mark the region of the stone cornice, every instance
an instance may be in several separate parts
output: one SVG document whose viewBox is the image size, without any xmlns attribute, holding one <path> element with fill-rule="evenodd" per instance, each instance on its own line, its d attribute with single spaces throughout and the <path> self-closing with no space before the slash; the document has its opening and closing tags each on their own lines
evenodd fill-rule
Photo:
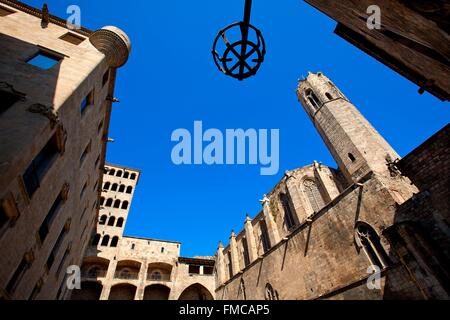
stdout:
<svg viewBox="0 0 450 320">
<path fill-rule="evenodd" d="M 12 0 L 0 0 L 0 4 L 5 4 L 13 8 L 34 16 L 42 19 L 42 11 L 38 9 L 28 5 L 20 1 Z M 49 15 L 49 22 L 54 24 L 65 28 L 75 33 L 85 36 L 89 37 L 93 32 L 93 31 L 83 27 L 79 28 L 81 29 L 76 29 L 72 30 L 67 27 L 67 21 L 59 17 L 53 15 Z"/>
</svg>

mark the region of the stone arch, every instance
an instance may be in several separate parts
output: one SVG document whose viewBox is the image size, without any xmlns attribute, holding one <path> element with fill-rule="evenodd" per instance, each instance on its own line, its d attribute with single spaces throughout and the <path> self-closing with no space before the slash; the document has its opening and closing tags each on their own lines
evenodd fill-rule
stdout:
<svg viewBox="0 0 450 320">
<path fill-rule="evenodd" d="M 135 298 L 137 287 L 133 285 L 129 284 L 118 284 L 112 287 L 111 288 L 110 294 L 109 296 L 109 300 L 120 300 L 125 301 L 130 300 L 134 300 Z"/>
<path fill-rule="evenodd" d="M 159 262 L 155 262 L 157 263 L 151 263 L 148 265 L 147 272 L 147 280 L 150 281 L 166 282 L 171 281 L 172 267 L 173 269 L 172 265 L 165 263 Z"/>
<path fill-rule="evenodd" d="M 81 284 L 81 290 L 73 290 L 71 298 L 71 300 L 76 300 L 80 301 L 85 300 L 87 301 L 92 300 L 100 300 L 100 298 L 102 291 L 103 287 L 101 283 L 92 281 L 83 281 Z"/>
<path fill-rule="evenodd" d="M 170 295 L 170 291 L 171 291 L 169 287 L 160 284 L 156 284 L 154 285 L 150 285 L 145 288 L 143 300 L 168 300 Z"/>
<path fill-rule="evenodd" d="M 139 272 L 141 267 L 141 263 L 137 261 L 131 260 L 122 260 L 117 263 L 115 274 L 115 278 L 125 280 L 137 280 L 139 277 Z"/>
<path fill-rule="evenodd" d="M 197 301 L 198 300 L 202 301 L 205 300 L 214 300 L 213 296 L 208 289 L 207 289 L 202 285 L 198 283 L 191 285 L 188 287 L 183 291 L 178 299 L 179 300 Z"/>
<path fill-rule="evenodd" d="M 96 279 L 101 278 L 106 276 L 109 267 L 110 261 L 107 259 L 99 257 L 87 257 L 83 259 L 83 263 L 81 269 L 82 277 L 85 279 Z"/>
</svg>

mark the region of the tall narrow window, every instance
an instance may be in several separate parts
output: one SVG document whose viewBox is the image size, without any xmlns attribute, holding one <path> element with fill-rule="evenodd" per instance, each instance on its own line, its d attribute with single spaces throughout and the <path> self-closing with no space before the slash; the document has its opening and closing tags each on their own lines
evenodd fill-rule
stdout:
<svg viewBox="0 0 450 320">
<path fill-rule="evenodd" d="M 63 192 L 60 192 L 57 197 L 40 227 L 38 232 L 41 243 L 43 243 L 49 233 L 50 228 L 58 213 L 64 201 L 64 199 Z"/>
<path fill-rule="evenodd" d="M 45 70 L 50 69 L 57 64 L 62 60 L 62 56 L 61 56 L 54 54 L 41 50 L 39 52 L 27 61 L 27 63 L 34 66 Z"/>
<path fill-rule="evenodd" d="M 365 252 L 367 256 L 372 264 L 377 266 L 381 269 L 387 268 L 389 259 L 385 251 L 380 242 L 380 239 L 373 228 L 368 225 L 363 223 L 359 223 L 356 228 L 356 239 L 357 243 Z"/>
<path fill-rule="evenodd" d="M 324 206 L 324 202 L 322 196 L 321 196 L 319 188 L 315 181 L 311 180 L 312 179 L 308 179 L 303 182 L 305 192 L 307 196 L 312 208 L 314 212 L 319 212 Z"/>
<path fill-rule="evenodd" d="M 136 178 L 136 174 L 134 173 L 132 173 L 130 177 L 131 180 L 135 180 Z"/>
<path fill-rule="evenodd" d="M 268 233 L 267 226 L 265 222 L 266 221 L 261 220 L 260 223 L 260 233 L 261 231 L 260 239 L 262 244 L 263 252 L 265 253 L 270 250 L 271 246 L 270 239 Z"/>
<path fill-rule="evenodd" d="M 69 220 L 63 227 L 54 245 L 52 250 L 49 255 L 47 259 L 46 266 L 48 271 L 50 271 L 54 263 L 60 248 L 69 229 Z"/>
<path fill-rule="evenodd" d="M 106 182 L 104 185 L 104 188 L 102 188 L 106 191 L 110 189 L 111 183 L 110 182 Z"/>
<path fill-rule="evenodd" d="M 122 205 L 122 209 L 127 210 L 129 205 L 128 201 L 124 201 Z"/>
<path fill-rule="evenodd" d="M 228 264 L 229 278 L 231 279 L 233 276 L 233 269 L 232 262 L 231 253 L 229 252 L 227 253 L 228 259 Z"/>
<path fill-rule="evenodd" d="M 119 192 L 124 193 L 125 191 L 125 185 L 120 185 L 119 190 Z"/>
<path fill-rule="evenodd" d="M 110 75 L 109 69 L 104 73 L 102 81 L 102 86 L 104 86 L 108 83 L 109 79 L 109 73 Z"/>
<path fill-rule="evenodd" d="M 93 238 L 92 243 L 92 245 L 97 246 L 99 244 L 101 236 L 100 234 L 96 234 Z"/>
<path fill-rule="evenodd" d="M 118 170 L 116 174 L 117 177 L 122 177 L 123 172 L 120 170 Z"/>
<path fill-rule="evenodd" d="M 117 247 L 118 245 L 119 237 L 116 236 L 112 238 L 110 246 L 113 247 Z"/>
<path fill-rule="evenodd" d="M 105 235 L 102 240 L 101 245 L 102 246 L 108 246 L 110 238 L 110 236 L 109 235 Z"/>
<path fill-rule="evenodd" d="M 107 216 L 106 215 L 102 215 L 100 219 L 99 220 L 99 225 L 105 225 L 107 220 Z"/>
<path fill-rule="evenodd" d="M 125 171 L 124 174 L 123 178 L 124 178 L 128 179 L 129 177 L 129 172 Z"/>
<path fill-rule="evenodd" d="M 355 162 L 356 160 L 355 156 L 351 153 L 348 153 L 348 156 L 351 161 L 351 162 Z"/>
<path fill-rule="evenodd" d="M 316 110 L 320 108 L 321 104 L 320 100 L 318 98 L 314 92 L 310 89 L 309 88 L 306 92 L 306 97 L 310 103 Z"/>
<path fill-rule="evenodd" d="M 47 143 L 44 147 L 31 163 L 25 172 L 23 176 L 23 180 L 28 194 L 30 199 L 39 187 L 44 176 L 51 166 L 59 154 L 59 150 L 57 142 L 57 138 L 56 133 Z"/>
<path fill-rule="evenodd" d="M 115 222 L 115 220 L 116 220 L 114 216 L 111 216 L 108 221 L 108 226 L 114 226 Z"/>
<path fill-rule="evenodd" d="M 293 214 L 291 208 L 289 199 L 287 195 L 283 193 L 280 193 L 279 198 L 280 196 L 280 201 L 282 205 L 284 212 L 284 219 L 286 226 L 288 230 L 292 229 L 295 225 L 294 215 Z"/>
<path fill-rule="evenodd" d="M 82 101 L 80 105 L 80 110 L 82 114 L 84 114 L 88 107 L 92 105 L 93 105 L 94 101 L 94 95 L 92 90 Z"/>
<path fill-rule="evenodd" d="M 106 200 L 106 202 L 105 206 L 107 207 L 111 207 L 113 203 L 113 199 L 111 198 L 110 198 Z"/>
<path fill-rule="evenodd" d="M 132 193 L 133 187 L 132 186 L 128 186 L 126 192 L 127 194 L 131 194 Z"/>
<path fill-rule="evenodd" d="M 118 187 L 118 184 L 116 183 L 114 183 L 111 188 L 111 191 L 117 191 Z"/>
<path fill-rule="evenodd" d="M 91 142 L 89 142 L 89 143 L 85 148 L 80 158 L 80 167 L 82 166 L 87 156 L 91 149 Z"/>
<path fill-rule="evenodd" d="M 247 240 L 248 239 L 244 238 L 242 240 L 242 249 L 243 259 L 245 267 L 247 267 L 250 263 L 249 253 Z"/>
<path fill-rule="evenodd" d="M 12 294 L 17 287 L 26 272 L 30 267 L 31 265 L 31 261 L 28 255 L 25 255 L 16 269 L 16 270 L 9 281 L 8 282 L 6 286 L 6 291 L 10 294 Z"/>
<path fill-rule="evenodd" d="M 117 221 L 116 227 L 123 227 L 124 219 L 123 218 L 119 218 Z"/>
<path fill-rule="evenodd" d="M 121 201 L 117 199 L 114 203 L 114 206 L 112 207 L 116 208 L 120 208 Z"/>
<path fill-rule="evenodd" d="M 82 199 L 84 195 L 88 185 L 87 181 L 83 186 L 83 187 L 80 193 L 80 199 Z"/>
</svg>

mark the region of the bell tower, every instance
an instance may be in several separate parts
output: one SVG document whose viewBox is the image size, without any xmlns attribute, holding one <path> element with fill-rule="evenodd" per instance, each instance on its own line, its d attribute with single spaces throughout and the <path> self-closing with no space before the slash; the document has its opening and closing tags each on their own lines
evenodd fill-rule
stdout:
<svg viewBox="0 0 450 320">
<path fill-rule="evenodd" d="M 377 174 L 386 176 L 391 174 L 390 165 L 400 157 L 359 111 L 325 75 L 320 73 L 309 73 L 306 79 L 300 80 L 297 91 L 298 98 L 346 178 L 351 183 L 355 183 L 371 171 Z"/>
</svg>

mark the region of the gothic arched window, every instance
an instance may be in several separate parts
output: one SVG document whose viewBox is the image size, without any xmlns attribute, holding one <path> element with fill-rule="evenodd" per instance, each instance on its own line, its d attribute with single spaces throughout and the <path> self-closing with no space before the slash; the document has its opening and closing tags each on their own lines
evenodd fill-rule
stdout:
<svg viewBox="0 0 450 320">
<path fill-rule="evenodd" d="M 296 223 L 295 224 L 294 216 L 291 209 L 288 196 L 284 193 L 280 193 L 279 197 L 284 211 L 284 218 L 287 229 L 289 230 L 294 227 Z"/>
<path fill-rule="evenodd" d="M 321 104 L 321 102 L 314 92 L 310 89 L 309 88 L 306 92 L 306 97 L 310 103 L 316 110 L 320 108 Z"/>
<path fill-rule="evenodd" d="M 260 225 L 260 233 L 261 231 L 260 239 L 262 244 L 263 252 L 264 253 L 265 253 L 270 250 L 271 246 L 270 240 L 267 228 L 267 226 L 264 220 L 261 220 Z"/>
<path fill-rule="evenodd" d="M 243 279 L 241 279 L 238 291 L 238 299 L 243 300 L 247 300 L 246 296 L 246 292 L 245 283 Z"/>
<path fill-rule="evenodd" d="M 278 292 L 274 290 L 272 286 L 268 283 L 265 288 L 265 300 L 279 300 Z"/>
<path fill-rule="evenodd" d="M 356 228 L 356 242 L 359 247 L 363 249 L 372 264 L 377 266 L 381 269 L 387 268 L 389 259 L 385 251 L 380 242 L 380 238 L 372 227 L 367 224 L 363 223 L 359 223 Z"/>
<path fill-rule="evenodd" d="M 310 179 L 306 179 L 303 184 L 304 185 L 304 189 L 309 202 L 314 212 L 318 212 L 320 209 L 324 207 L 324 202 L 317 184 L 314 180 Z"/>
</svg>

